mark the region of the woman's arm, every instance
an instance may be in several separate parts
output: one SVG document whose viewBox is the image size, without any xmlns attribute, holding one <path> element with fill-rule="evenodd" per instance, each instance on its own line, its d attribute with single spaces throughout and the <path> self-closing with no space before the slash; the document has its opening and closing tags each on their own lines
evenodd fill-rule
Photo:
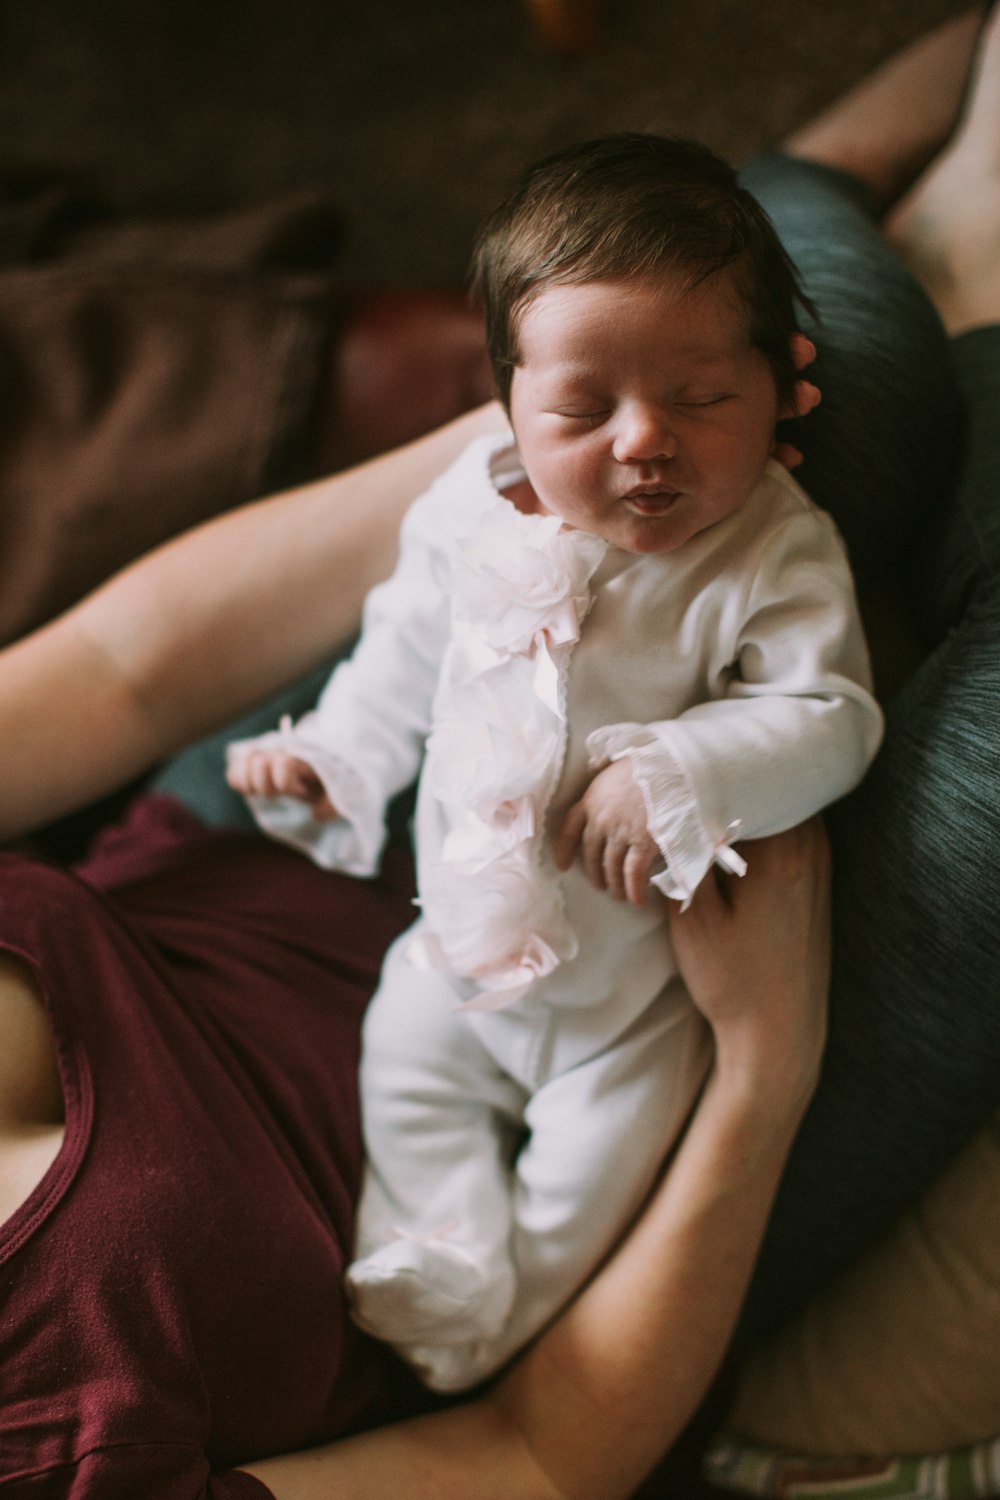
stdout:
<svg viewBox="0 0 1000 1500">
<path fill-rule="evenodd" d="M 679 1434 L 712 1380 L 734 1326 L 788 1149 L 814 1085 L 824 1038 L 828 959 L 828 860 L 822 828 L 815 822 L 756 844 L 753 865 L 743 881 L 704 881 L 687 914 L 672 913 L 673 936 L 685 981 L 716 1032 L 716 1059 L 706 1089 L 665 1177 L 631 1233 L 575 1301 L 491 1390 L 466 1405 L 308 1453 L 248 1466 L 282 1500 L 495 1500 L 615 1500 L 628 1495 Z"/>
<path fill-rule="evenodd" d="M 501 409 L 493 403 L 402 449 L 343 474 L 244 507 L 182 536 L 131 566 L 52 624 L 0 653 L 0 785 L 3 789 L 0 839 L 26 831 L 108 791 L 187 742 L 209 731 L 318 663 L 357 626 L 364 593 L 393 568 L 399 524 L 408 505 L 474 436 L 502 427 Z"/>
</svg>

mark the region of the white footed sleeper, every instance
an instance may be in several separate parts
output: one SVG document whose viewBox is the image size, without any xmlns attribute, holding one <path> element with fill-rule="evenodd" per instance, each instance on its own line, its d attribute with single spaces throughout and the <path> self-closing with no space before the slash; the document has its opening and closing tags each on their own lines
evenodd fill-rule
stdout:
<svg viewBox="0 0 1000 1500">
<path fill-rule="evenodd" d="M 279 745 L 311 763 L 343 817 L 321 824 L 291 799 L 251 800 L 261 825 L 328 866 L 370 877 L 379 865 L 387 801 L 421 770 L 416 819 L 420 919 L 391 949 L 364 1028 L 362 1110 L 369 1161 L 348 1288 L 358 1323 L 397 1346 L 435 1389 L 460 1390 L 490 1375 L 555 1314 L 616 1241 L 640 1206 L 695 1100 L 710 1062 L 710 1035 L 679 981 L 667 932 L 666 899 L 687 900 L 711 866 L 742 867 L 730 844 L 790 827 L 855 786 L 875 752 L 882 732 L 848 566 L 835 528 L 776 463 L 740 509 L 672 554 L 634 555 L 549 517 L 521 515 L 502 493 L 520 473 L 508 439 L 476 442 L 408 513 L 396 574 L 371 594 L 356 655 L 337 670 L 313 714 L 251 745 Z M 625 756 L 644 794 L 649 829 L 664 859 L 646 906 L 636 910 L 591 887 L 578 865 L 560 875 L 550 856 L 550 836 L 600 765 Z"/>
</svg>

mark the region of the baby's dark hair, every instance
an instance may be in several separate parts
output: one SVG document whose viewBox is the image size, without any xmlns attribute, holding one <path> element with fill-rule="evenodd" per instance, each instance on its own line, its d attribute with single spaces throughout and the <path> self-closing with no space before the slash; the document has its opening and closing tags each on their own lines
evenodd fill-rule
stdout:
<svg viewBox="0 0 1000 1500">
<path fill-rule="evenodd" d="M 519 363 L 518 332 L 520 315 L 536 296 L 551 285 L 649 277 L 664 273 L 693 287 L 729 267 L 746 304 L 750 340 L 769 360 L 780 399 L 789 399 L 797 377 L 788 342 L 798 328 L 797 308 L 816 314 L 768 216 L 725 161 L 698 143 L 651 134 L 623 133 L 584 142 L 550 156 L 530 170 L 516 191 L 489 217 L 480 234 L 472 262 L 472 284 L 484 307 L 489 353 L 501 399 L 508 406 L 513 371 Z"/>
</svg>

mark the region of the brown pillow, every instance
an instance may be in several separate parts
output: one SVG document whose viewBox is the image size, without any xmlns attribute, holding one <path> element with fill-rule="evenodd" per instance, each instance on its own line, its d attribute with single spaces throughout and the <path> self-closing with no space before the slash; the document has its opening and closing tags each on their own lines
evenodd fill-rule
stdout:
<svg viewBox="0 0 1000 1500">
<path fill-rule="evenodd" d="M 267 491 L 306 478 L 318 384 L 333 323 L 334 294 L 330 269 L 341 236 L 339 220 L 323 196 L 303 191 L 228 215 L 156 221 L 114 218 L 64 184 L 39 182 L 29 190 L 0 192 L 0 628 L 0 645 L 44 622 L 133 558 L 177 532 Z"/>
<path fill-rule="evenodd" d="M 1000 1433 L 1000 1113 L 985 1126 L 915 1208 L 901 1220 L 893 1232 L 783 1330 L 753 1351 L 744 1365 L 728 1427 L 753 1442 L 803 1453 L 836 1456 L 912 1454 L 954 1448 L 986 1440 Z"/>
<path fill-rule="evenodd" d="M 305 423 L 302 405 L 311 403 L 329 293 L 301 282 L 157 269 L 65 269 L 60 266 L 7 271 L 0 275 L 0 340 L 5 400 L 0 472 L 4 501 L 0 522 L 0 645 L 40 624 L 138 555 L 178 532 L 289 479 L 280 466 Z"/>
</svg>

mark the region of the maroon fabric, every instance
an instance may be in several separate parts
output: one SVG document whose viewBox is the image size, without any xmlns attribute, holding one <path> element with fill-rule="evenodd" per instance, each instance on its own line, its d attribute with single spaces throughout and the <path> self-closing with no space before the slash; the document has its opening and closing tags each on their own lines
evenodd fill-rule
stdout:
<svg viewBox="0 0 1000 1500">
<path fill-rule="evenodd" d="M 251 836 L 207 831 L 166 798 L 140 803 L 127 830 L 109 836 L 81 877 L 6 855 L 0 862 L 0 942 L 35 968 L 49 1005 L 63 1070 L 68 1119 L 64 1148 L 39 1188 L 0 1232 L 0 1307 L 2 1311 L 0 1486 L 33 1497 L 251 1500 L 267 1490 L 230 1469 L 235 1463 L 308 1445 L 385 1416 L 392 1396 L 386 1358 L 346 1324 L 340 1286 L 360 1165 L 355 1076 L 359 1021 L 386 945 L 409 918 L 410 871 L 400 858 L 379 883 L 327 875 L 290 851 Z"/>
</svg>

